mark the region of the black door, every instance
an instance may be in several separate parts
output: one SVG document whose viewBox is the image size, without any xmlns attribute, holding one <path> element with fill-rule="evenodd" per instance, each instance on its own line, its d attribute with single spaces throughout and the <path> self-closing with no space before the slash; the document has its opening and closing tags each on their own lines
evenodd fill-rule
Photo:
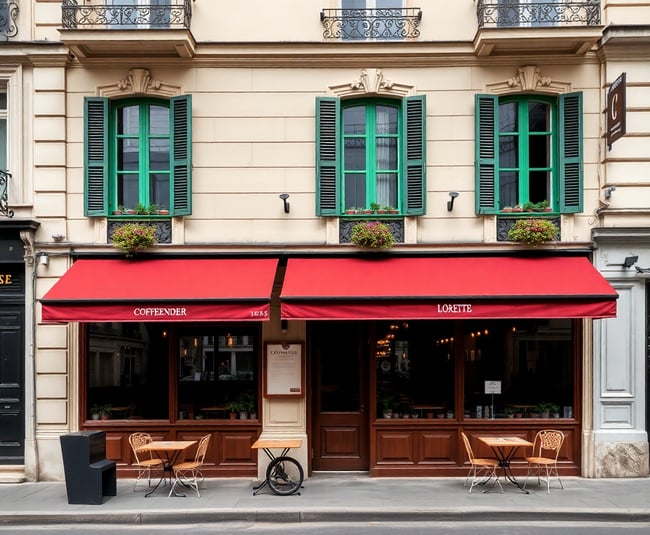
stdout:
<svg viewBox="0 0 650 535">
<path fill-rule="evenodd" d="M 25 435 L 24 420 L 24 314 L 23 307 L 18 305 L 3 305 L 0 309 L 0 464 L 24 464 L 24 439 Z"/>
</svg>

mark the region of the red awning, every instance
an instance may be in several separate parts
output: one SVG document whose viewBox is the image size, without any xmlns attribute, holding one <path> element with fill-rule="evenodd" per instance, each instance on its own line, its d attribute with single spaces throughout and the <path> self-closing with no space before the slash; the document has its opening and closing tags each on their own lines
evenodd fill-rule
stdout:
<svg viewBox="0 0 650 535">
<path fill-rule="evenodd" d="M 617 293 L 585 257 L 555 257 L 533 258 L 498 257 L 408 258 L 369 258 L 289 259 L 281 295 L 281 315 L 283 319 L 438 319 L 483 318 L 615 318 Z"/>
<path fill-rule="evenodd" d="M 42 305 L 42 318 L 44 322 L 104 322 L 207 321 L 266 321 L 270 317 L 269 303 L 278 260 L 273 259 L 82 259 L 75 262 L 71 267 L 40 301 Z"/>
</svg>

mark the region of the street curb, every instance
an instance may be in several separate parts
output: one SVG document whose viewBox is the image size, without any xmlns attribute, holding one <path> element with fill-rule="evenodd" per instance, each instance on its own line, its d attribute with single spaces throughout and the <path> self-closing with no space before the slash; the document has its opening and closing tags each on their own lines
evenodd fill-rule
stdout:
<svg viewBox="0 0 650 535">
<path fill-rule="evenodd" d="M 646 510 L 621 509 L 601 510 L 546 510 L 540 511 L 479 509 L 467 510 L 458 509 L 450 510 L 417 510 L 364 508 L 345 510 L 312 510 L 294 511 L 248 510 L 178 511 L 87 513 L 43 513 L 33 512 L 0 514 L 0 526 L 12 525 L 83 524 L 143 525 L 164 524 L 205 523 L 228 522 L 301 523 L 344 522 L 370 522 L 388 519 L 393 522 L 542 522 L 546 521 L 583 522 L 587 521 L 600 522 L 650 522 L 650 512 Z"/>
</svg>

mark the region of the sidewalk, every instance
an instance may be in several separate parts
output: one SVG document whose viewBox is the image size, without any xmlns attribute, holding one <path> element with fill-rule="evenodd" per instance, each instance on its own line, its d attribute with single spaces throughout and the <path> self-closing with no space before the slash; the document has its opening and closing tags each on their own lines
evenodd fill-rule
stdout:
<svg viewBox="0 0 650 535">
<path fill-rule="evenodd" d="M 208 479 L 203 484 L 200 498 L 189 491 L 187 497 L 167 497 L 168 488 L 161 488 L 150 498 L 144 498 L 146 483 L 139 482 L 138 490 L 133 491 L 133 480 L 118 480 L 117 497 L 107 497 L 102 505 L 68 505 L 64 482 L 47 482 L 12 484 L 0 484 L 0 525 L 83 523 L 139 524 L 231 521 L 266 522 L 324 522 L 381 520 L 383 516 L 395 521 L 471 521 L 510 520 L 529 521 L 558 520 L 641 522 L 650 522 L 650 479 L 603 479 L 563 478 L 564 490 L 552 488 L 549 496 L 543 486 L 532 485 L 530 494 L 524 494 L 511 484 L 504 484 L 505 493 L 482 493 L 480 487 L 470 494 L 463 486 L 464 478 L 375 478 L 337 474 L 333 476 L 315 476 L 305 482 L 301 495 L 276 496 L 266 489 L 256 496 L 252 496 L 252 487 L 256 482 L 248 478 Z"/>
</svg>

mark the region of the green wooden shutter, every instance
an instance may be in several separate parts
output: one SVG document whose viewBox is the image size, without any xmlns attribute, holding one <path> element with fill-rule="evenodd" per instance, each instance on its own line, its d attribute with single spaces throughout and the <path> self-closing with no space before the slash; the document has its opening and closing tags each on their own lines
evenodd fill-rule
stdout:
<svg viewBox="0 0 650 535">
<path fill-rule="evenodd" d="M 108 181 L 109 153 L 108 144 L 108 99 L 96 97 L 85 97 L 84 102 L 84 215 L 89 216 L 108 216 L 108 196 L 109 188 Z"/>
<path fill-rule="evenodd" d="M 405 213 L 409 215 L 423 215 L 425 211 L 425 191 L 426 185 L 425 180 L 426 160 L 425 156 L 426 144 L 426 100 L 424 95 L 404 98 L 403 115 L 404 132 L 403 139 L 403 151 L 404 157 L 403 176 L 406 184 L 405 207 Z"/>
<path fill-rule="evenodd" d="M 192 119 L 191 94 L 171 98 L 171 193 L 172 197 L 170 211 L 175 216 L 191 214 L 191 153 L 192 149 L 191 142 Z"/>
<path fill-rule="evenodd" d="M 560 211 L 564 213 L 577 213 L 583 211 L 583 144 L 582 121 L 582 93 L 571 93 L 559 96 L 559 173 Z"/>
<path fill-rule="evenodd" d="M 340 207 L 340 194 L 338 185 L 340 178 L 340 99 L 333 97 L 317 97 L 316 104 L 316 215 L 323 216 L 338 215 Z"/>
<path fill-rule="evenodd" d="M 476 94 L 475 99 L 475 210 L 477 214 L 483 214 L 494 213 L 498 211 L 497 185 L 498 155 L 498 97 L 494 95 L 488 95 Z"/>
</svg>

